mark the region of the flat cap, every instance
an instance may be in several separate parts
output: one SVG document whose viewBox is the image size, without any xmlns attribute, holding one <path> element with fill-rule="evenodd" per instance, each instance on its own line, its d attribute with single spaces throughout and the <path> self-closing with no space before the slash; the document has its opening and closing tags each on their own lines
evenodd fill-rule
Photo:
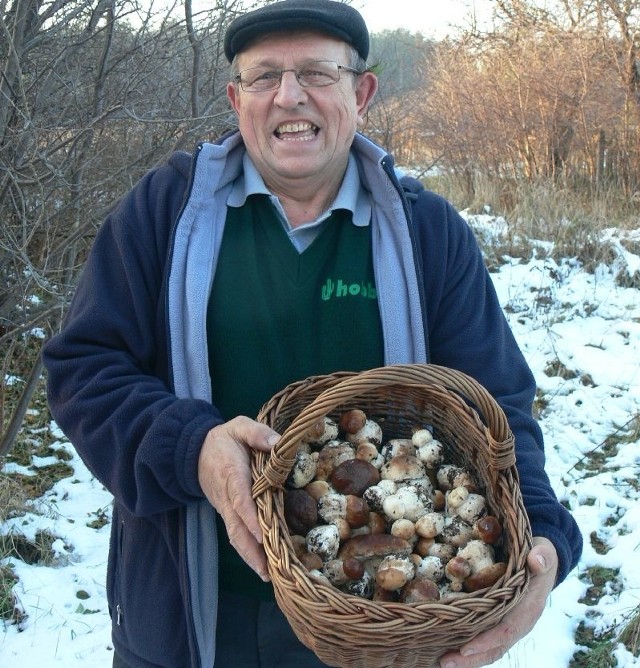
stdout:
<svg viewBox="0 0 640 668">
<path fill-rule="evenodd" d="M 363 18 L 357 10 L 345 4 L 331 0 L 283 0 L 241 15 L 233 20 L 226 31 L 224 43 L 225 54 L 229 62 L 253 40 L 258 37 L 269 33 L 311 30 L 322 32 L 346 42 L 352 46 L 365 61 L 368 57 L 369 47 L 369 33 Z"/>
</svg>

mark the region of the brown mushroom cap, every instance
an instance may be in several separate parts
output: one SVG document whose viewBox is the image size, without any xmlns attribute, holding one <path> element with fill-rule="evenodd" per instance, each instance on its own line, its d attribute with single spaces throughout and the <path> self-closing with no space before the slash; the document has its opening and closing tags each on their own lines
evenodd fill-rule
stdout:
<svg viewBox="0 0 640 668">
<path fill-rule="evenodd" d="M 315 499 L 303 489 L 293 489 L 285 491 L 284 500 L 284 513 L 287 524 L 291 533 L 294 534 L 306 535 L 307 532 L 316 525 L 318 521 L 317 506 Z"/>
<path fill-rule="evenodd" d="M 370 462 L 355 458 L 341 462 L 335 467 L 331 474 L 330 479 L 332 486 L 339 492 L 346 495 L 362 496 L 364 492 L 367 488 L 376 484 L 380 479 L 380 473 Z"/>
<path fill-rule="evenodd" d="M 487 566 L 464 580 L 463 586 L 464 592 L 474 592 L 492 586 L 505 574 L 507 566 L 506 562 L 497 562 L 497 563 Z"/>
<path fill-rule="evenodd" d="M 366 420 L 366 415 L 362 410 L 356 409 L 351 409 L 353 410 L 346 411 L 341 414 L 339 420 L 339 428 L 344 432 L 348 434 L 354 434 L 364 427 Z"/>
<path fill-rule="evenodd" d="M 405 455 L 399 455 L 394 457 L 381 467 L 380 476 L 383 479 L 398 482 L 422 478 L 426 478 L 426 471 L 424 467 L 415 456 Z"/>
<path fill-rule="evenodd" d="M 437 601 L 440 599 L 440 592 L 436 583 L 431 580 L 426 579 L 416 580 L 414 579 L 403 586 L 400 595 L 400 601 L 407 604 Z"/>
<path fill-rule="evenodd" d="M 353 557 L 362 561 L 370 559 L 374 557 L 382 557 L 390 555 L 409 555 L 411 552 L 411 546 L 409 542 L 401 538 L 387 534 L 366 534 L 352 537 L 344 543 L 339 552 L 339 556 L 343 561 Z"/>
</svg>

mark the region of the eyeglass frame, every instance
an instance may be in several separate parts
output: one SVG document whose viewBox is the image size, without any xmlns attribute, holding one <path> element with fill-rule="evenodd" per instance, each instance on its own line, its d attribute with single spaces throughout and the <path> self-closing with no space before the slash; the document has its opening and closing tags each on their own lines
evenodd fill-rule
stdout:
<svg viewBox="0 0 640 668">
<path fill-rule="evenodd" d="M 360 70 L 347 66 L 338 64 L 336 61 L 328 60 L 311 60 L 302 64 L 295 68 L 280 69 L 265 69 L 265 72 L 275 73 L 279 73 L 279 77 L 273 81 L 278 83 L 271 88 L 257 89 L 245 89 L 243 83 L 242 74 L 251 70 L 261 69 L 261 67 L 246 68 L 236 74 L 233 78 L 234 82 L 237 83 L 244 92 L 252 93 L 269 92 L 280 89 L 282 81 L 282 77 L 285 72 L 293 72 L 299 85 L 304 88 L 323 88 L 338 83 L 341 79 L 341 71 L 345 71 L 358 75 L 364 74 L 367 70 Z M 317 85 L 305 83 L 300 80 L 299 73 L 302 68 L 315 63 L 333 63 L 337 69 L 338 78 L 334 81 L 324 84 Z"/>
</svg>

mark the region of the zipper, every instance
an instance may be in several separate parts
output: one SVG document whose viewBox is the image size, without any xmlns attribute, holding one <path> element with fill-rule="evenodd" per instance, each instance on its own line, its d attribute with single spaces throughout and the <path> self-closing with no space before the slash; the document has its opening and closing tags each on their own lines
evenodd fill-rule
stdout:
<svg viewBox="0 0 640 668">
<path fill-rule="evenodd" d="M 117 626 L 121 626 L 122 616 L 123 616 L 122 611 L 120 604 L 116 604 L 116 622 Z"/>
</svg>

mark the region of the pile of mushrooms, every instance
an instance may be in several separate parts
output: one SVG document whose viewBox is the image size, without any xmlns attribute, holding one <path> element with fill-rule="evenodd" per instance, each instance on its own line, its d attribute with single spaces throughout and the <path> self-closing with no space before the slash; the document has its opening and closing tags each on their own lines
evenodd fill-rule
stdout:
<svg viewBox="0 0 640 668">
<path fill-rule="evenodd" d="M 444 447 L 433 435 L 431 427 L 416 428 L 410 437 L 384 441 L 381 426 L 355 408 L 342 413 L 338 422 L 326 417 L 313 426 L 302 442 L 287 480 L 284 498 L 284 513 L 295 554 L 313 577 L 348 593 L 372 600 L 411 603 L 434 601 L 461 596 L 493 585 L 505 573 L 506 563 L 497 558 L 502 537 L 501 523 L 491 512 L 473 474 L 463 467 L 444 462 Z"/>
</svg>

